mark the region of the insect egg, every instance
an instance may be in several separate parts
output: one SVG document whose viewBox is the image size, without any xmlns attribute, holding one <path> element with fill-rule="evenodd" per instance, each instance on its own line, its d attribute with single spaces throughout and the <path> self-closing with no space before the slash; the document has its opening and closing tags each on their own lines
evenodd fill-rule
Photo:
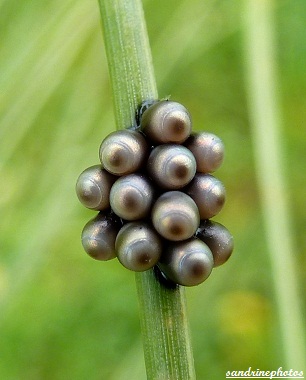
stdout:
<svg viewBox="0 0 306 380">
<path fill-rule="evenodd" d="M 194 200 L 198 207 L 201 219 L 208 219 L 218 214 L 221 210 L 224 204 L 225 200 L 225 189 L 222 183 L 218 179 L 211 175 L 207 174 L 197 173 L 191 183 L 186 187 L 186 193 Z"/>
<path fill-rule="evenodd" d="M 143 165 L 148 154 L 148 146 L 144 137 L 140 132 L 129 130 L 123 130 L 121 131 L 117 131 L 110 134 L 102 141 L 99 152 L 100 160 L 105 169 L 111 173 L 120 176 L 132 173 L 139 169 Z"/>
<path fill-rule="evenodd" d="M 164 145 L 159 145 L 153 149 L 149 157 L 147 166 L 148 172 L 153 180 L 161 187 L 165 189 L 178 189 L 183 187 L 189 183 L 194 177 L 196 170 L 196 162 L 192 153 L 186 148 L 180 145 L 174 144 L 166 144 Z"/>
<path fill-rule="evenodd" d="M 148 136 L 154 143 L 183 143 L 189 136 L 191 132 L 191 119 L 190 115 L 185 107 L 179 103 L 166 100 L 155 103 L 144 112 L 142 117 L 140 126 L 146 136 Z"/>
<path fill-rule="evenodd" d="M 150 181 L 145 176 L 138 174 L 131 174 L 119 178 L 114 184 L 110 193 L 110 204 L 113 211 L 123 219 L 131 221 L 141 219 L 147 216 L 150 211 L 154 194 L 154 190 Z"/>
<path fill-rule="evenodd" d="M 221 166 L 223 160 L 224 154 L 224 146 L 220 138 L 215 135 L 211 133 L 205 132 L 200 133 L 195 133 L 190 136 L 186 142 L 185 145 L 194 155 L 197 165 L 197 171 L 203 173 L 209 173 L 213 172 Z"/>
<path fill-rule="evenodd" d="M 154 204 L 152 211 L 152 217 L 153 225 L 160 235 L 169 240 L 176 241 L 184 240 L 190 238 L 195 232 L 199 225 L 200 220 L 198 208 L 193 200 L 187 194 L 177 191 L 170 191 L 161 195 Z"/>
<path fill-rule="evenodd" d="M 182 242 L 170 243 L 163 253 L 159 262 L 158 266 L 167 278 L 178 284 L 186 286 L 194 286 L 199 284 L 206 280 L 210 274 L 213 268 L 213 256 L 208 246 L 200 240 L 195 238 L 190 239 Z"/>
<path fill-rule="evenodd" d="M 117 234 L 121 225 L 118 218 L 108 213 L 99 213 L 96 217 L 89 221 L 85 226 L 82 232 L 82 244 L 85 250 L 91 257 L 95 259 L 104 261 L 112 259 L 116 257 L 115 250 L 115 242 Z"/>
<path fill-rule="evenodd" d="M 199 239 L 206 243 L 210 249 L 213 255 L 214 259 L 214 267 L 219 266 L 223 264 L 228 260 L 232 253 L 234 245 L 233 237 L 226 227 L 219 223 L 208 220 L 204 220 L 200 225 L 196 235 Z"/>
<path fill-rule="evenodd" d="M 85 207 L 96 210 L 103 210 L 107 209 L 110 205 L 109 198 L 111 186 L 115 182 L 116 178 L 103 169 L 101 165 L 96 165 L 91 167 L 90 167 L 83 171 L 78 178 L 76 185 L 76 192 L 78 197 L 80 201 Z"/>
<path fill-rule="evenodd" d="M 157 233 L 147 223 L 139 222 L 131 222 L 124 225 L 118 233 L 115 244 L 117 256 L 122 265 L 131 270 L 136 271 L 144 271 L 153 267 L 158 261 L 160 257 L 162 249 L 162 245 L 161 240 Z"/>
</svg>

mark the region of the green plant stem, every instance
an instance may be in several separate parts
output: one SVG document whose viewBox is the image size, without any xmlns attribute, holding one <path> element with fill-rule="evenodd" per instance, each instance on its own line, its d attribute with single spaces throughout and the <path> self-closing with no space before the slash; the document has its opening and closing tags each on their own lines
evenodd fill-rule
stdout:
<svg viewBox="0 0 306 380">
<path fill-rule="evenodd" d="M 142 7 L 140 0 L 99 0 L 104 37 L 114 101 L 114 105 L 117 129 L 125 129 L 135 124 L 135 112 L 137 108 L 143 100 L 154 99 L 158 97 L 152 62 L 150 49 Z"/>
<path fill-rule="evenodd" d="M 195 379 L 194 367 L 192 350 L 190 342 L 188 322 L 186 312 L 185 293 L 183 287 L 179 286 L 172 288 L 165 287 L 156 278 L 155 273 L 151 270 L 143 273 L 136 274 L 136 282 L 138 291 L 143 339 L 144 350 L 148 379 L 174 380 Z"/>
<path fill-rule="evenodd" d="M 287 199 L 285 177 L 283 171 L 284 165 L 281 138 L 281 119 L 280 108 L 277 100 L 274 27 L 273 10 L 273 1 L 269 0 L 260 1 L 256 0 L 250 0 L 246 2 L 245 15 L 245 29 L 246 75 L 248 83 L 248 95 L 250 115 L 253 135 L 255 160 L 260 194 L 270 256 L 280 322 L 280 326 L 285 362 L 288 367 L 301 369 L 306 367 L 305 361 L 306 355 L 304 339 L 304 329 L 298 287 L 298 283 L 295 259 L 295 251 L 291 229 L 290 214 Z"/>
<path fill-rule="evenodd" d="M 113 93 L 117 129 L 127 128 L 135 124 L 135 111 L 143 100 L 157 99 L 157 92 L 149 44 L 141 1 L 137 0 L 99 0 L 105 44 Z M 186 312 L 184 289 L 179 286 L 172 288 L 165 287 L 156 277 L 153 270 L 135 274 L 140 307 L 140 315 L 147 375 L 148 380 L 187 380 L 195 379 L 195 373 Z"/>
</svg>

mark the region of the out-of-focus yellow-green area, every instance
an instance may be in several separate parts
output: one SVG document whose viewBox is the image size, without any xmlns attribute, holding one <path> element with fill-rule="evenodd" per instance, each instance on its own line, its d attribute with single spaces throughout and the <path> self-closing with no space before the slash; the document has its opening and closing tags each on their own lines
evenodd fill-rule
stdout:
<svg viewBox="0 0 306 380">
<path fill-rule="evenodd" d="M 83 251 L 80 241 L 80 234 L 84 224 L 96 214 L 78 204 L 74 189 L 76 178 L 87 167 L 98 163 L 98 148 L 103 138 L 115 128 L 112 105 L 112 97 L 100 23 L 98 2 L 93 0 L 1 0 L 0 5 L 0 298 L 0 378 L 4 380 L 57 380 L 66 379 L 117 380 L 145 378 L 137 299 L 133 273 L 123 268 L 116 260 L 101 262 L 90 259 Z M 221 137 L 226 147 L 226 157 L 223 166 L 215 174 L 227 187 L 227 203 L 215 220 L 227 226 L 235 237 L 235 250 L 227 264 L 215 269 L 206 283 L 186 291 L 196 368 L 198 379 L 223 379 L 227 370 L 241 370 L 250 368 L 271 370 L 284 365 L 284 347 L 279 320 L 281 311 L 277 307 L 273 269 L 270 262 L 260 200 L 256 179 L 245 73 L 244 11 L 247 0 L 145 0 L 144 5 L 160 97 L 169 97 L 184 104 L 193 116 L 194 129 L 210 131 Z M 282 118 L 281 134 L 284 151 L 284 169 L 290 213 L 287 219 L 293 234 L 296 273 L 300 292 L 299 301 L 305 314 L 304 290 L 306 285 L 305 235 L 306 93 L 306 3 L 302 0 L 281 0 L 273 2 L 276 37 L 277 86 Z"/>
</svg>

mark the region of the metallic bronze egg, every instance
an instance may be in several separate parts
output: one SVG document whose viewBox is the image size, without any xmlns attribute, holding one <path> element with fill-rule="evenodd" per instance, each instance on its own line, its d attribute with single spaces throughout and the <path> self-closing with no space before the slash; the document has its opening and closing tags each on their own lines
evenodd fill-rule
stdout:
<svg viewBox="0 0 306 380">
<path fill-rule="evenodd" d="M 112 259 L 116 257 L 115 250 L 115 242 L 117 234 L 121 226 L 120 220 L 114 215 L 109 213 L 101 212 L 94 218 L 87 223 L 84 228 L 82 232 L 82 244 L 85 250 L 91 257 L 95 259 L 104 261 Z"/>
<path fill-rule="evenodd" d="M 166 239 L 174 241 L 181 241 L 190 238 L 198 228 L 200 220 L 198 208 L 193 200 L 187 195 L 178 191 L 170 191 L 161 195 L 156 201 L 152 210 L 152 221 L 154 226 L 158 233 Z"/>
<path fill-rule="evenodd" d="M 143 135 L 139 132 L 131 130 L 120 130 L 122 131 L 117 131 L 110 134 L 104 139 L 100 147 L 99 154 L 101 163 L 106 170 L 115 175 L 121 176 L 133 173 L 143 166 L 148 155 L 149 149 L 148 145 Z"/>
<path fill-rule="evenodd" d="M 175 283 L 185 286 L 194 286 L 199 284 L 206 280 L 211 273 L 214 263 L 212 254 L 208 246 L 200 240 L 196 238 L 192 238 L 185 241 L 173 243 L 170 243 L 165 249 L 158 264 L 159 268 L 167 278 Z"/>
<path fill-rule="evenodd" d="M 115 244 L 117 256 L 122 265 L 131 270 L 136 271 L 144 271 L 153 267 L 159 260 L 162 250 L 162 245 L 161 238 L 149 224 L 142 222 L 131 222 L 124 225 L 118 233 Z"/>
<path fill-rule="evenodd" d="M 221 181 L 209 174 L 197 173 L 191 183 L 186 187 L 186 192 L 194 201 L 198 207 L 201 219 L 208 219 L 218 214 L 221 210 L 225 202 L 225 198 L 226 194 L 225 189 Z"/>
<path fill-rule="evenodd" d="M 154 148 L 151 153 L 148 160 L 147 169 L 150 176 L 156 184 L 162 188 L 170 190 L 179 189 L 187 185 L 193 178 L 196 172 L 196 162 L 192 153 L 186 148 L 180 145 L 174 144 L 163 144 L 165 145 L 160 145 Z"/>
<path fill-rule="evenodd" d="M 103 169 L 101 165 L 95 165 L 84 170 L 80 175 L 77 181 L 76 186 L 76 193 L 81 203 L 86 207 L 90 209 L 97 210 L 104 210 L 111 206 L 109 200 L 111 186 L 115 182 L 116 178 L 105 170 Z"/>
<path fill-rule="evenodd" d="M 138 174 L 131 174 L 119 178 L 112 187 L 110 194 L 110 204 L 112 209 L 117 215 L 126 220 L 132 221 L 141 219 L 149 215 L 153 201 L 154 191 L 152 184 L 145 176 Z"/>
<path fill-rule="evenodd" d="M 212 221 L 206 220 L 201 222 L 198 230 L 197 231 L 196 236 L 206 244 L 210 249 L 213 255 L 215 267 L 219 266 L 223 264 L 228 260 L 231 255 L 233 251 L 234 246 L 234 242 L 233 237 L 226 227 L 219 223 Z"/>
<path fill-rule="evenodd" d="M 220 138 L 215 135 L 211 133 L 205 132 L 200 133 L 195 133 L 191 135 L 185 143 L 185 145 L 193 154 L 195 158 L 197 165 L 197 171 L 203 173 L 209 173 L 213 172 L 218 169 L 221 165 L 223 161 L 224 155 L 224 147 L 223 143 Z"/>
<path fill-rule="evenodd" d="M 141 120 L 141 128 L 145 135 L 149 137 L 155 143 L 182 143 L 190 136 L 192 124 L 191 121 L 191 116 L 185 107 L 179 103 L 173 101 L 165 100 L 154 104 L 143 113 Z"/>
</svg>

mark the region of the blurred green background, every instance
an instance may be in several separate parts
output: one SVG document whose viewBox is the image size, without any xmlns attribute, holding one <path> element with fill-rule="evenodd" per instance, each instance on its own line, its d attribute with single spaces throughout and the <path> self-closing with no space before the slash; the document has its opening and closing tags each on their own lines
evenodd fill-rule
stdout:
<svg viewBox="0 0 306 380">
<path fill-rule="evenodd" d="M 92 260 L 82 251 L 80 233 L 85 223 L 96 214 L 78 204 L 74 189 L 76 179 L 82 170 L 98 162 L 98 148 L 103 138 L 115 128 L 110 87 L 97 1 L 91 0 L 1 0 L 0 5 L 0 170 L 0 378 L 6 380 L 35 379 L 101 379 L 106 380 L 145 379 L 136 290 L 133 273 L 126 270 L 115 260 L 105 263 Z M 226 370 L 256 368 L 271 370 L 294 365 L 286 362 L 286 342 L 282 337 L 280 321 L 282 316 L 275 295 L 276 287 L 264 225 L 253 151 L 254 144 L 247 98 L 245 24 L 245 9 L 249 0 L 145 0 L 144 6 L 160 98 L 168 96 L 184 104 L 192 114 L 195 129 L 213 132 L 222 138 L 226 147 L 226 160 L 216 175 L 227 187 L 227 202 L 222 212 L 215 219 L 229 228 L 235 239 L 235 251 L 227 264 L 214 270 L 207 283 L 186 290 L 195 361 L 198 379 L 224 379 Z M 306 2 L 302 0 L 280 0 L 273 3 L 273 26 L 276 32 L 275 58 L 277 71 L 276 83 L 281 117 L 284 169 L 290 215 L 285 215 L 292 232 L 295 272 L 299 293 L 303 295 L 306 283 L 305 236 L 306 214 L 305 210 L 306 92 Z M 302 315 L 292 315 L 288 325 L 301 317 L 305 328 L 305 297 L 298 297 Z"/>
</svg>

